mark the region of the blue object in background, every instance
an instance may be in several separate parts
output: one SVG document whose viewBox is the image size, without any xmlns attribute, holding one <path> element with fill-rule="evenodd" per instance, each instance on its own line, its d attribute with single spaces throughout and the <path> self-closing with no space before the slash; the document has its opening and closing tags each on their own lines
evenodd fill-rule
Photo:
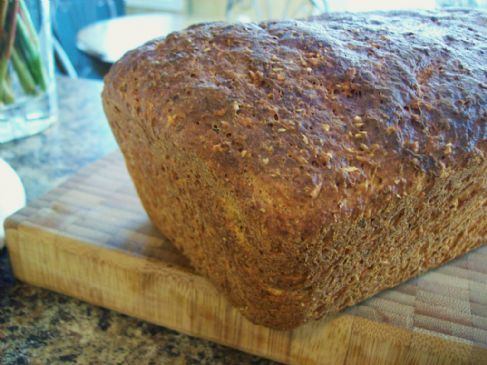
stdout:
<svg viewBox="0 0 487 365">
<path fill-rule="evenodd" d="M 53 35 L 57 40 L 71 62 L 80 78 L 88 78 L 101 79 L 108 69 L 109 66 L 93 58 L 78 50 L 76 46 L 76 37 L 79 30 L 89 24 L 106 19 L 117 17 L 125 14 L 125 4 L 124 0 L 52 0 L 51 5 L 52 23 Z M 57 66 L 58 71 L 64 72 L 63 67 Z"/>
</svg>

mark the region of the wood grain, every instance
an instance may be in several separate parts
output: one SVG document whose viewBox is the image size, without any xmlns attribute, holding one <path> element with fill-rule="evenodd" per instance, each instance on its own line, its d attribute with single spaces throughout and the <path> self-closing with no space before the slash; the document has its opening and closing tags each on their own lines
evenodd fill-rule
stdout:
<svg viewBox="0 0 487 365">
<path fill-rule="evenodd" d="M 140 204 L 124 166 L 121 155 L 117 152 L 85 169 L 64 184 L 9 218 L 6 223 L 7 244 L 15 276 L 30 284 L 46 288 L 192 335 L 205 338 L 252 353 L 290 364 L 487 364 L 487 246 L 483 247 L 442 267 L 380 294 L 337 315 L 308 324 L 291 331 L 278 331 L 254 325 L 240 315 L 208 281 L 194 272 L 187 260 L 152 226 Z"/>
</svg>

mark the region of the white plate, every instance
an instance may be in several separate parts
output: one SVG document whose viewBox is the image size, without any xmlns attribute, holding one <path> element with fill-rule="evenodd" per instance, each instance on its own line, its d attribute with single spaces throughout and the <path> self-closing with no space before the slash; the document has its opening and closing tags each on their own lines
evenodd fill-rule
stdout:
<svg viewBox="0 0 487 365">
<path fill-rule="evenodd" d="M 125 16 L 101 21 L 87 26 L 80 30 L 77 36 L 77 47 L 81 50 L 108 63 L 114 63 L 123 56 L 126 52 L 139 46 L 154 38 L 163 37 L 174 31 L 180 30 L 195 21 L 193 19 L 179 15 L 173 14 L 143 14 L 137 15 Z"/>
<path fill-rule="evenodd" d="M 20 179 L 13 169 L 4 160 L 0 159 L 0 250 L 4 245 L 4 232 L 3 223 L 5 218 L 24 206 L 26 202 L 26 194 L 22 183 Z"/>
</svg>

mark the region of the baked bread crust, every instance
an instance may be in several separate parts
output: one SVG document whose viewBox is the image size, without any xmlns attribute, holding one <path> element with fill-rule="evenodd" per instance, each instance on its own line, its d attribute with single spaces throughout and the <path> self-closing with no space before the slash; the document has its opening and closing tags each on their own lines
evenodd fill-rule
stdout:
<svg viewBox="0 0 487 365">
<path fill-rule="evenodd" d="M 228 25 L 220 23 L 200 24 L 151 42 L 125 55 L 110 71 L 105 80 L 103 95 L 104 109 L 143 204 L 154 224 L 188 257 L 197 270 L 211 279 L 252 322 L 284 330 L 347 307 L 485 243 L 487 232 L 487 118 L 486 13 L 472 11 L 418 12 L 325 15 L 307 20 Z"/>
</svg>

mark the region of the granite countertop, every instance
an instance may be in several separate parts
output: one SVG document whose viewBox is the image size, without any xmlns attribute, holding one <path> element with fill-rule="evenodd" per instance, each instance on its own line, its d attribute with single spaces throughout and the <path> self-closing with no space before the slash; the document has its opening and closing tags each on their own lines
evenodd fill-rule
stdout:
<svg viewBox="0 0 487 365">
<path fill-rule="evenodd" d="M 85 303 L 69 297 L 21 283 L 14 278 L 11 271 L 7 250 L 0 251 L 0 364 L 56 364 L 60 363 L 101 364 L 274 364 L 274 362 L 258 358 L 224 346 L 178 333 L 174 331 Z M 99 96 L 102 86 L 101 82 L 58 78 L 58 86 L 60 115 L 59 122 L 43 133 L 32 137 L 0 145 L 0 157 L 6 160 L 19 174 L 25 186 L 28 200 L 35 199 L 63 181 L 82 167 L 102 157 L 117 147 L 104 117 Z"/>
</svg>

